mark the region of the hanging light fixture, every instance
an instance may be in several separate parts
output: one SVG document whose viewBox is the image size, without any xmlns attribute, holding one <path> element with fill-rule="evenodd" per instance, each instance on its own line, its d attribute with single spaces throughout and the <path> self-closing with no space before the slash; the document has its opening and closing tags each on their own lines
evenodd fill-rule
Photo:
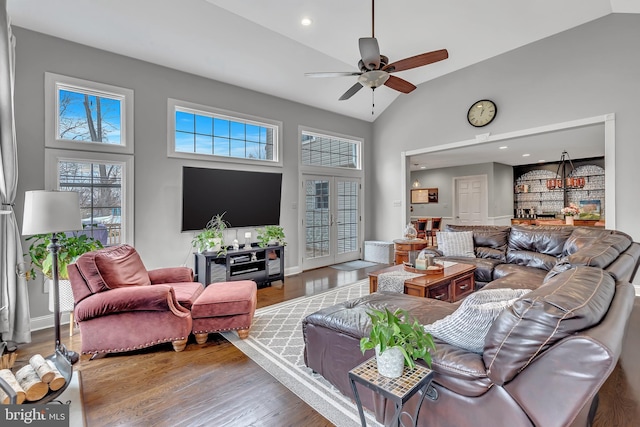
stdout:
<svg viewBox="0 0 640 427">
<path fill-rule="evenodd" d="M 413 188 L 420 188 L 421 185 L 418 179 L 416 179 L 413 183 Z"/>
<path fill-rule="evenodd" d="M 585 177 L 574 177 L 575 169 L 567 151 L 563 151 L 561 157 L 556 174 L 556 178 L 547 179 L 546 183 L 547 189 L 551 190 L 558 189 L 579 189 L 585 186 Z M 567 174 L 567 161 L 571 169 Z"/>
</svg>

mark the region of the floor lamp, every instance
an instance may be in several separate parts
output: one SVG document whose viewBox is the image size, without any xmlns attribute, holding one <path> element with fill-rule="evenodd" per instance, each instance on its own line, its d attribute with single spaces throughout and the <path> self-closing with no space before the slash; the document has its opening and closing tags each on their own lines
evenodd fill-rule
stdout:
<svg viewBox="0 0 640 427">
<path fill-rule="evenodd" d="M 57 233 L 82 229 L 79 195 L 77 192 L 35 190 L 37 191 L 26 191 L 25 196 L 24 213 L 22 235 L 51 234 L 51 242 L 47 248 L 52 254 L 52 272 L 54 311 L 55 345 L 55 351 L 59 351 L 63 355 L 72 363 L 76 362 L 79 356 L 76 352 L 68 351 L 60 341 L 60 314 L 58 264 L 58 252 L 60 247 L 58 244 Z"/>
</svg>

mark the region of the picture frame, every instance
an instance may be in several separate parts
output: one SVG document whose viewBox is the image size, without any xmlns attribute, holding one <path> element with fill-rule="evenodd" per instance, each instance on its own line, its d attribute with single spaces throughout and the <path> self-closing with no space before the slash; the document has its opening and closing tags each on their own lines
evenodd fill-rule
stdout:
<svg viewBox="0 0 640 427">
<path fill-rule="evenodd" d="M 579 208 L 580 212 L 578 216 L 579 219 L 595 220 L 599 220 L 601 217 L 601 201 L 597 199 L 593 200 L 579 200 Z"/>
<path fill-rule="evenodd" d="M 417 189 L 411 189 L 411 204 L 419 204 L 438 203 L 438 188 L 421 188 Z"/>
</svg>

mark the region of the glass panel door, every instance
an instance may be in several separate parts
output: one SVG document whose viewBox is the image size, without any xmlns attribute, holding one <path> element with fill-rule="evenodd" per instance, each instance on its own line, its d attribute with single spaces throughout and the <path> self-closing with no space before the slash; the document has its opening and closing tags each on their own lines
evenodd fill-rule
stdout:
<svg viewBox="0 0 640 427">
<path fill-rule="evenodd" d="M 359 180 L 321 176 L 310 176 L 306 175 L 303 182 L 305 211 L 303 221 L 305 240 L 305 247 L 303 261 L 303 270 L 316 268 L 359 258 L 360 252 L 359 237 L 360 231 L 359 197 Z"/>
</svg>

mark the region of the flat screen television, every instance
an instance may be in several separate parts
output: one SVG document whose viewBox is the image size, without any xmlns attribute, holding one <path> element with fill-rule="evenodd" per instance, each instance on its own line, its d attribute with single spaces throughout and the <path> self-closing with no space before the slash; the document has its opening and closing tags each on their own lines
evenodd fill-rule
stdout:
<svg viewBox="0 0 640 427">
<path fill-rule="evenodd" d="M 189 167 L 184 166 L 183 170 L 182 189 L 182 231 L 202 230 L 213 215 L 225 213 L 223 217 L 232 228 L 247 227 L 256 227 L 268 225 L 279 225 L 280 219 L 282 173 L 271 173 Z"/>
</svg>

